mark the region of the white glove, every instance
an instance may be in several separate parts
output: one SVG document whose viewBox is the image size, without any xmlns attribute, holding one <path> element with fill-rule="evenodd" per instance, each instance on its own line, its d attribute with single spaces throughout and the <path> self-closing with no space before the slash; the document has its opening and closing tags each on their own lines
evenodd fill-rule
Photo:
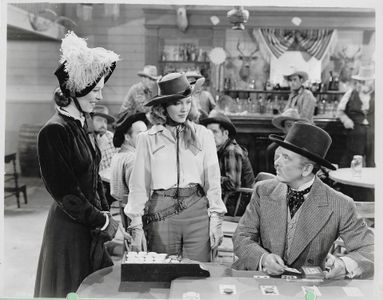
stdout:
<svg viewBox="0 0 383 300">
<path fill-rule="evenodd" d="M 210 225 L 209 229 L 210 241 L 210 245 L 212 249 L 218 248 L 218 246 L 222 243 L 223 237 L 222 222 L 223 224 L 223 217 L 216 213 L 212 213 L 210 217 Z"/>
<path fill-rule="evenodd" d="M 128 232 L 131 237 L 131 243 L 130 250 L 133 251 L 147 251 L 147 244 L 145 235 L 142 224 L 139 224 L 128 228 Z"/>
</svg>

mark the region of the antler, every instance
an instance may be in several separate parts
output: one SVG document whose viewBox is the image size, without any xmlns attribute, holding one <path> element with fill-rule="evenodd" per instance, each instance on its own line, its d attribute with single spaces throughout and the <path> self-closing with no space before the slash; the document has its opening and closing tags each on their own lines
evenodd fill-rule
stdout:
<svg viewBox="0 0 383 300">
<path fill-rule="evenodd" d="M 259 49 L 259 44 L 257 43 L 255 43 L 256 47 L 255 50 L 253 50 L 249 56 L 251 57 L 252 55 L 256 53 Z"/>
<path fill-rule="evenodd" d="M 237 45 L 237 49 L 241 55 L 245 57 L 246 56 L 242 50 L 240 48 L 240 40 L 238 40 Z"/>
</svg>

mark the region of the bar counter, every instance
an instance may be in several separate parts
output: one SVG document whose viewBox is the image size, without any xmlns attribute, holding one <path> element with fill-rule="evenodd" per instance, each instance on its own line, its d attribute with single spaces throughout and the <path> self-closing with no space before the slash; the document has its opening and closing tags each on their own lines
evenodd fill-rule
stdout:
<svg viewBox="0 0 383 300">
<path fill-rule="evenodd" d="M 237 135 L 236 139 L 240 145 L 244 146 L 248 150 L 250 159 L 253 169 L 255 175 L 262 171 L 274 173 L 274 169 L 271 163 L 267 159 L 266 149 L 271 142 L 268 138 L 269 134 L 276 134 L 283 135 L 283 132 L 272 125 L 271 120 L 276 115 L 266 114 L 247 114 L 243 113 L 231 114 L 227 114 L 234 124 L 237 130 Z M 333 163 L 339 164 L 340 159 L 344 149 L 346 139 L 345 130 L 341 122 L 331 114 L 327 115 L 320 115 L 314 116 L 314 123 L 329 133 L 333 141 L 326 158 Z"/>
</svg>

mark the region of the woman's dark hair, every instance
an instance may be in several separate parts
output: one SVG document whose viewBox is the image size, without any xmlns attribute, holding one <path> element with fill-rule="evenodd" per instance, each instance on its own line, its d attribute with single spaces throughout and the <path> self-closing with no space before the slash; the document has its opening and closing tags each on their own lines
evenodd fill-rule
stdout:
<svg viewBox="0 0 383 300">
<path fill-rule="evenodd" d="M 65 107 L 69 105 L 71 101 L 71 98 L 64 95 L 61 90 L 60 87 L 57 87 L 54 92 L 54 96 L 53 97 L 55 102 L 57 106 L 61 107 Z"/>
</svg>

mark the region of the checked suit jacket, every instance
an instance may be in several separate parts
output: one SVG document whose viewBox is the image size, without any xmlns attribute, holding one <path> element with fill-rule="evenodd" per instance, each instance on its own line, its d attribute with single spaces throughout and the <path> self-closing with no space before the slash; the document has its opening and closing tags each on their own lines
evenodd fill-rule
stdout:
<svg viewBox="0 0 383 300">
<path fill-rule="evenodd" d="M 363 220 L 357 218 L 355 205 L 350 197 L 336 191 L 322 182 L 318 177 L 316 177 L 310 192 L 301 207 L 301 212 L 297 221 L 295 232 L 287 260 L 284 264 L 296 268 L 303 266 L 320 266 L 323 270 L 326 257 L 334 241 L 340 236 L 343 240 L 348 253 L 345 255 L 356 261 L 362 272 L 360 278 L 372 276 L 374 269 L 374 238 L 372 230 L 368 228 Z M 287 216 L 288 210 L 286 197 L 287 191 L 287 185 L 275 179 L 257 182 L 250 202 L 233 236 L 234 252 L 238 259 L 233 265 L 233 269 L 248 270 L 257 270 L 263 253 L 274 253 L 283 258 L 287 239 Z"/>
</svg>

